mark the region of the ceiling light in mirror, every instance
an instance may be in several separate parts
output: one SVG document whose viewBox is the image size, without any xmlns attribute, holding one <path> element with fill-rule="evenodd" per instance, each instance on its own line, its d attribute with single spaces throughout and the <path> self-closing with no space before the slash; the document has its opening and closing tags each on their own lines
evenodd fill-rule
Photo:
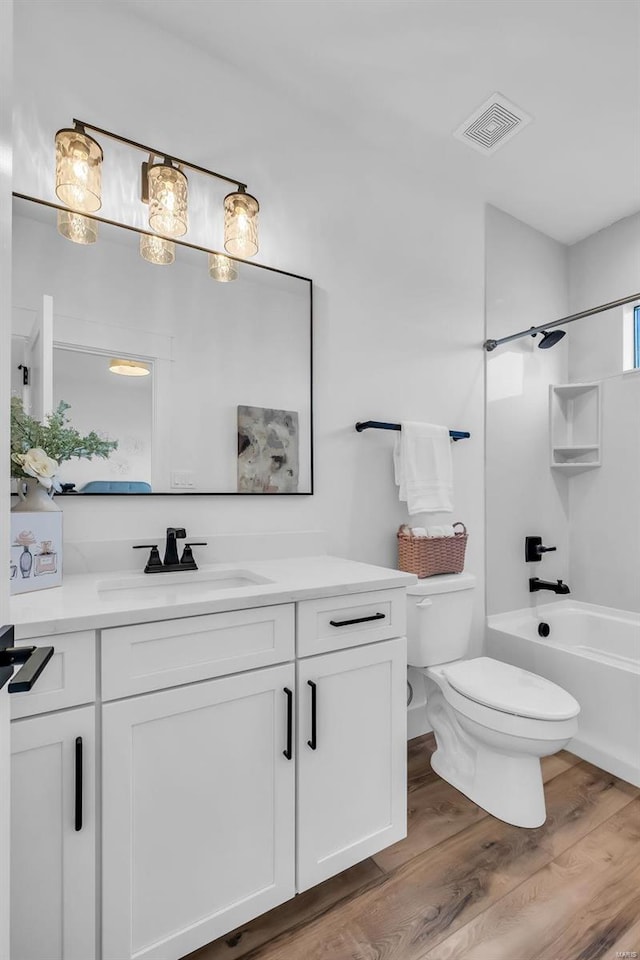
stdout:
<svg viewBox="0 0 640 960">
<path fill-rule="evenodd" d="M 61 129 L 55 135 L 56 155 L 56 183 L 55 192 L 60 201 L 77 211 L 89 213 L 99 210 L 101 206 L 101 173 L 103 152 L 99 144 L 81 128 L 75 129 Z"/>
<path fill-rule="evenodd" d="M 211 278 L 220 282 L 230 282 L 238 279 L 238 268 L 236 263 L 232 259 L 220 254 L 211 253 L 209 256 L 209 274 Z"/>
<path fill-rule="evenodd" d="M 229 254 L 246 259 L 254 256 L 258 251 L 258 216 L 260 207 L 256 198 L 245 192 L 244 188 L 240 187 L 238 191 L 226 196 L 224 202 L 224 248 Z"/>
<path fill-rule="evenodd" d="M 175 244 L 171 241 L 155 236 L 140 234 L 140 253 L 143 258 L 152 264 L 163 265 L 173 264 L 175 257 Z"/>
<path fill-rule="evenodd" d="M 75 243 L 85 245 L 95 243 L 97 239 L 98 231 L 98 225 L 96 221 L 82 215 L 70 211 L 62 210 L 58 210 L 57 215 L 57 228 L 59 233 L 67 239 Z"/>
<path fill-rule="evenodd" d="M 109 362 L 109 368 L 110 372 L 119 375 L 134 377 L 148 376 L 151 372 L 150 365 L 141 361 L 124 359 L 111 359 Z"/>
<path fill-rule="evenodd" d="M 184 235 L 188 228 L 188 181 L 184 173 L 166 157 L 164 162 L 150 165 L 148 171 L 149 225 L 155 232 L 170 237 L 179 237 Z"/>
</svg>

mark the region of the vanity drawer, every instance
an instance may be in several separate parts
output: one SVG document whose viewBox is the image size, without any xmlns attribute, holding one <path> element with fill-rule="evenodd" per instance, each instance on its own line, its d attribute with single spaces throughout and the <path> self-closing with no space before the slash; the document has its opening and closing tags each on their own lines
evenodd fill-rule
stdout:
<svg viewBox="0 0 640 960">
<path fill-rule="evenodd" d="M 298 628 L 297 655 L 303 657 L 403 636 L 406 632 L 406 590 L 401 587 L 357 594 L 304 601 L 297 604 L 297 624 Z"/>
<path fill-rule="evenodd" d="M 294 604 L 286 604 L 106 629 L 102 631 L 102 700 L 111 700 L 292 660 L 295 654 L 295 627 Z"/>
<path fill-rule="evenodd" d="M 95 698 L 96 678 L 95 633 L 91 631 L 78 632 L 18 641 L 15 645 L 19 647 L 34 645 L 40 647 L 50 645 L 54 647 L 54 654 L 30 691 L 12 694 L 10 698 L 11 718 L 16 719 L 93 702 Z"/>
</svg>

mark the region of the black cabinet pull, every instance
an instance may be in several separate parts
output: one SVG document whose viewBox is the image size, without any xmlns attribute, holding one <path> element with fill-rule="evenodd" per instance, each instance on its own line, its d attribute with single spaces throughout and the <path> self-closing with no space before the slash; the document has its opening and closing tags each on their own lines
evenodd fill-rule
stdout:
<svg viewBox="0 0 640 960">
<path fill-rule="evenodd" d="M 317 746 L 317 687 L 315 682 L 309 680 L 308 684 L 311 688 L 311 739 L 307 741 L 308 746 L 313 750 L 316 750 Z"/>
<path fill-rule="evenodd" d="M 287 745 L 283 753 L 286 759 L 291 760 L 292 758 L 292 737 L 293 715 L 293 694 L 291 690 L 287 688 L 284 688 L 284 692 L 287 697 Z"/>
<path fill-rule="evenodd" d="M 377 613 L 373 615 L 341 621 L 330 620 L 330 625 L 334 627 L 342 627 L 356 624 L 384 619 L 386 615 L 383 613 Z"/>
<path fill-rule="evenodd" d="M 31 690 L 38 678 L 53 655 L 55 649 L 51 646 L 43 647 L 28 646 L 18 647 L 0 645 L 0 676 L 3 682 L 9 680 L 8 689 L 9 693 L 25 692 Z M 11 680 L 14 664 L 24 664 Z M 5 629 L 3 637 L 12 636 L 12 627 L 8 634 Z"/>
<path fill-rule="evenodd" d="M 77 737 L 75 741 L 75 793 L 74 816 L 74 826 L 76 832 L 82 830 L 83 820 L 83 742 L 82 737 Z"/>
</svg>

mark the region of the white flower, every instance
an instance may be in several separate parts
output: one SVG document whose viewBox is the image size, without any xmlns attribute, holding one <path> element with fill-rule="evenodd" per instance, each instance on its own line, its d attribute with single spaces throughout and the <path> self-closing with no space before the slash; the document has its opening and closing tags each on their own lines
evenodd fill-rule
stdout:
<svg viewBox="0 0 640 960">
<path fill-rule="evenodd" d="M 12 459 L 21 466 L 23 470 L 27 475 L 35 478 L 48 490 L 52 488 L 59 490 L 60 488 L 58 483 L 55 479 L 55 474 L 58 469 L 58 463 L 47 455 L 45 451 L 40 448 L 31 448 L 24 454 L 14 454 Z"/>
</svg>

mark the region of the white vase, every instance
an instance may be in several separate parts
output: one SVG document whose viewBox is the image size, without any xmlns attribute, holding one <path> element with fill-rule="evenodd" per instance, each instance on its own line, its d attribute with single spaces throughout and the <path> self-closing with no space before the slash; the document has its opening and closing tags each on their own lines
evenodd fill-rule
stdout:
<svg viewBox="0 0 640 960">
<path fill-rule="evenodd" d="M 60 512 L 61 508 L 54 501 L 53 496 L 39 481 L 34 478 L 18 479 L 17 484 L 18 495 L 19 499 L 17 504 L 12 507 L 12 512 Z M 26 486 L 26 494 L 24 489 Z"/>
</svg>

